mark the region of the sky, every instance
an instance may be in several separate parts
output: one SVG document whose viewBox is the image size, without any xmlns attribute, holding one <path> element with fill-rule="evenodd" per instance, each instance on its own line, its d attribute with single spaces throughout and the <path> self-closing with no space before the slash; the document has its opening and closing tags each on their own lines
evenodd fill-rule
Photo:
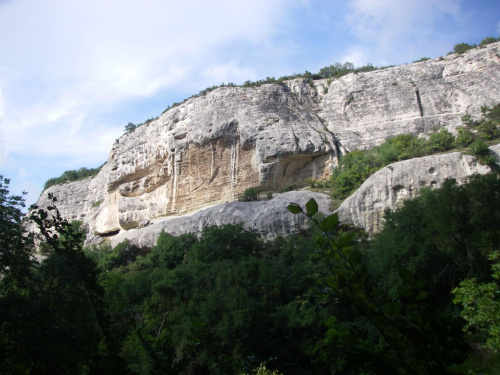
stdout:
<svg viewBox="0 0 500 375">
<path fill-rule="evenodd" d="M 64 171 L 83 167 L 94 168 L 106 161 L 113 142 L 122 135 L 127 122 L 139 123 L 159 115 L 174 102 L 180 102 L 209 86 L 275 77 L 308 71 L 314 73 L 323 67 L 339 62 L 351 62 L 358 66 L 371 63 L 375 66 L 406 64 L 423 57 L 433 58 L 446 55 L 458 43 L 477 44 L 487 36 L 500 36 L 500 1 L 494 0 L 151 0 L 0 0 L 0 174 L 10 179 L 11 195 L 27 191 L 26 204 L 36 203 L 46 180 L 61 175 Z"/>
</svg>

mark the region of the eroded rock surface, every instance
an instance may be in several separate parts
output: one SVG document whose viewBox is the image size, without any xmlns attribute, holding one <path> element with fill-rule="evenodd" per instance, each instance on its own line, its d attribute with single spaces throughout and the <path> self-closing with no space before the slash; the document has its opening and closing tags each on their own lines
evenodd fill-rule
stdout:
<svg viewBox="0 0 500 375">
<path fill-rule="evenodd" d="M 363 149 L 380 144 L 388 137 L 404 133 L 425 134 L 438 127 L 446 127 L 452 130 L 461 123 L 461 117 L 467 112 L 478 118 L 481 105 L 500 102 L 500 42 L 486 47 L 419 63 L 364 73 L 350 74 L 334 81 L 297 79 L 278 84 L 268 84 L 253 88 L 235 87 L 221 87 L 202 97 L 193 98 L 161 115 L 158 119 L 139 127 L 133 133 L 122 135 L 113 145 L 107 162 L 95 178 L 53 187 L 44 192 L 38 203 L 44 207 L 48 191 L 58 197 L 58 207 L 67 219 L 84 221 L 88 228 L 90 238 L 112 236 L 139 228 L 157 219 L 185 215 L 207 207 L 235 201 L 247 188 L 259 186 L 270 192 L 293 183 L 302 184 L 306 178 L 327 179 L 337 162 L 337 157 L 348 150 Z"/>
<path fill-rule="evenodd" d="M 341 221 L 350 223 L 357 227 L 362 228 L 370 234 L 376 233 L 382 229 L 385 209 L 394 209 L 406 199 L 415 197 L 422 187 L 440 187 L 447 178 L 454 178 L 461 184 L 470 176 L 476 173 L 481 174 L 491 173 L 490 167 L 480 164 L 476 157 L 457 152 L 447 154 L 427 156 L 394 163 L 378 171 L 368 178 L 356 192 L 342 203 L 337 212 Z M 489 148 L 499 162 L 500 144 Z"/>
<path fill-rule="evenodd" d="M 113 238 L 110 245 L 114 246 L 125 239 L 138 246 L 150 248 L 155 245 L 158 237 L 162 231 L 174 235 L 189 233 L 201 234 L 204 228 L 211 226 L 220 226 L 228 224 L 242 224 L 246 229 L 258 233 L 265 238 L 271 239 L 280 235 L 285 236 L 303 229 L 307 228 L 310 224 L 305 215 L 293 215 L 285 207 L 292 202 L 304 206 L 309 199 L 314 198 L 318 203 L 320 212 L 326 215 L 330 214 L 331 199 L 328 195 L 306 191 L 295 191 L 278 195 L 271 200 L 251 202 L 232 202 L 200 210 L 193 214 L 177 217 L 162 218 L 155 220 L 146 227 L 123 232 Z"/>
</svg>

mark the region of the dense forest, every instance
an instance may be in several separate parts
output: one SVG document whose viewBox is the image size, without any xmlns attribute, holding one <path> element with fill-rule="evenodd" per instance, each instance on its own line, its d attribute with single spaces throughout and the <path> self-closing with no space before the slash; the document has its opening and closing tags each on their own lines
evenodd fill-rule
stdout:
<svg viewBox="0 0 500 375">
<path fill-rule="evenodd" d="M 153 249 L 140 249 L 125 241 L 116 247 L 82 248 L 83 231 L 61 218 L 55 206 L 34 210 L 31 218 L 39 224 L 49 252 L 47 258 L 37 264 L 31 257 L 33 237 L 23 229 L 22 198 L 9 195 L 7 178 L 0 179 L 0 268 L 0 374 L 95 374 L 99 373 L 146 374 L 309 374 L 313 373 L 336 374 L 451 374 L 498 373 L 500 369 L 499 249 L 500 237 L 500 181 L 495 173 L 484 176 L 472 176 L 463 186 L 450 179 L 439 189 L 424 189 L 418 198 L 406 201 L 394 212 L 386 212 L 385 230 L 369 240 L 362 231 L 339 224 L 336 215 L 320 217 L 316 202 L 310 200 L 305 207 L 290 204 L 291 214 L 310 216 L 311 228 L 305 232 L 267 242 L 238 226 L 208 227 L 198 239 L 194 234 L 175 237 L 162 233 Z"/>
</svg>

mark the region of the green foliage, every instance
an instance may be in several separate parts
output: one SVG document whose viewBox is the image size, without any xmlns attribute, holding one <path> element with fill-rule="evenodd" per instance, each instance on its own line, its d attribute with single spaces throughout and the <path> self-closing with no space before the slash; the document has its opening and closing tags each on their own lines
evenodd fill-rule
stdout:
<svg viewBox="0 0 500 375">
<path fill-rule="evenodd" d="M 462 305 L 463 309 L 460 314 L 467 322 L 463 330 L 471 331 L 473 341 L 482 341 L 480 336 L 486 335 L 485 347 L 492 350 L 497 354 L 500 349 L 500 287 L 499 283 L 500 279 L 500 253 L 497 251 L 489 254 L 489 260 L 492 261 L 492 281 L 488 283 L 479 283 L 475 277 L 461 281 L 458 287 L 453 290 L 454 298 L 453 302 Z"/>
<path fill-rule="evenodd" d="M 96 168 L 87 168 L 83 167 L 77 170 L 70 170 L 66 171 L 60 176 L 55 178 L 51 178 L 45 182 L 44 186 L 44 190 L 48 189 L 49 187 L 66 183 L 85 179 L 97 175 L 101 169 L 104 164 Z"/>
<path fill-rule="evenodd" d="M 99 200 L 97 201 L 92 204 L 92 208 L 94 208 L 99 207 L 102 202 L 103 202 L 103 200 Z"/>
<path fill-rule="evenodd" d="M 490 152 L 488 147 L 486 143 L 481 139 L 476 139 L 470 146 L 470 151 L 472 155 L 476 156 L 481 163 L 485 165 L 488 165 L 494 162 L 494 157 L 489 154 Z"/>
<path fill-rule="evenodd" d="M 455 138 L 447 129 L 441 129 L 438 131 L 430 134 L 429 138 L 427 142 L 427 149 L 429 153 L 441 152 L 448 150 L 452 148 L 455 140 Z"/>
<path fill-rule="evenodd" d="M 454 141 L 453 146 L 456 147 L 466 147 L 468 146 L 474 141 L 475 137 L 474 133 L 468 128 L 466 127 L 459 127 L 457 130 L 457 135 Z"/>
<path fill-rule="evenodd" d="M 129 134 L 136 131 L 137 125 L 131 122 L 130 122 L 125 126 L 124 130 L 126 134 Z"/>
<path fill-rule="evenodd" d="M 0 368 L 0 373 L 11 374 L 68 374 L 106 373 L 123 370 L 119 360 L 114 354 L 115 345 L 104 313 L 103 298 L 103 290 L 98 281 L 99 275 L 94 263 L 84 255 L 81 246 L 83 235 L 78 223 L 71 224 L 63 219 L 55 206 L 51 204 L 45 211 L 34 206 L 29 217 L 39 226 L 42 237 L 51 248 L 50 255 L 39 264 L 24 261 L 22 273 L 30 276 L 22 284 L 18 282 L 14 288 L 3 276 L 0 281 Z M 30 251 L 29 247 L 20 252 Z M 29 245 L 27 241 L 20 246 Z"/>
<path fill-rule="evenodd" d="M 465 327 L 480 327 L 490 340 L 490 345 L 496 345 L 500 332 L 498 328 L 498 279 L 485 283 L 490 278 L 487 263 L 488 254 L 497 247 L 500 240 L 500 182 L 496 175 L 473 176 L 461 187 L 453 180 L 446 181 L 441 189 L 424 190 L 419 198 L 406 201 L 395 211 L 386 213 L 384 230 L 374 237 L 373 243 L 354 242 L 353 234 L 340 229 L 336 214 L 321 220 L 315 217 L 318 206 L 309 200 L 304 209 L 293 203 L 287 207 L 293 214 L 306 214 L 324 234 L 315 238 L 331 273 L 322 281 L 328 290 L 330 305 L 325 338 L 315 349 L 323 360 L 329 363 L 332 373 L 410 373 L 421 374 L 448 373 L 472 354 L 462 331 L 463 323 L 457 308 L 453 306 L 450 292 L 463 280 L 473 277 L 472 281 L 462 283 L 457 292 L 470 309 L 460 314 L 473 324 Z M 471 368 L 468 361 L 461 369 Z"/>
<path fill-rule="evenodd" d="M 257 368 L 253 369 L 250 373 L 243 373 L 239 375 L 280 375 L 280 374 L 277 370 L 273 370 L 267 369 L 265 365 L 264 364 L 260 364 Z"/>
<path fill-rule="evenodd" d="M 388 139 L 382 144 L 367 151 L 356 151 L 346 154 L 340 159 L 339 166 L 334 169 L 330 180 L 326 185 L 334 189 L 332 196 L 338 199 L 344 199 L 357 189 L 370 175 L 387 165 L 394 162 L 450 150 L 455 147 L 465 147 L 470 146 L 472 154 L 478 157 L 480 162 L 488 165 L 494 162 L 494 158 L 489 155 L 489 150 L 484 140 L 489 140 L 500 138 L 500 131 L 498 127 L 500 122 L 500 103 L 491 108 L 487 106 L 480 107 L 483 115 L 479 121 L 474 121 L 469 114 L 462 116 L 462 122 L 467 126 L 458 128 L 457 138 L 453 136 L 449 131 L 443 128 L 430 134 L 428 140 L 409 134 L 403 134 Z M 309 180 L 310 186 L 317 185 L 316 181 Z"/>
<path fill-rule="evenodd" d="M 33 262 L 30 258 L 30 254 L 33 247 L 33 236 L 29 235 L 25 235 L 25 229 L 23 228 L 24 216 L 22 210 L 25 206 L 25 202 L 22 196 L 9 195 L 9 188 L 10 180 L 0 175 L 0 275 L 0 297 L 6 293 L 8 289 L 14 288 L 18 285 L 22 285 L 30 279 L 30 268 Z"/>
<path fill-rule="evenodd" d="M 245 190 L 243 194 L 239 199 L 240 202 L 247 202 L 256 201 L 259 199 L 259 195 L 261 191 L 259 188 L 249 188 Z"/>
<path fill-rule="evenodd" d="M 322 68 L 319 70 L 318 74 L 320 78 L 335 79 L 339 78 L 347 74 L 355 72 L 363 72 L 370 71 L 378 69 L 371 64 L 357 68 L 353 64 L 349 62 L 345 62 L 344 64 L 336 63 L 332 65 Z"/>
<path fill-rule="evenodd" d="M 428 57 L 423 57 L 417 60 L 413 61 L 413 63 L 417 63 L 429 60 L 431 59 Z"/>
<path fill-rule="evenodd" d="M 298 190 L 298 185 L 294 184 L 289 184 L 287 185 L 281 189 L 279 189 L 279 193 L 284 193 L 296 190 Z"/>
<path fill-rule="evenodd" d="M 112 248 L 108 245 L 104 245 L 87 250 L 87 255 L 94 259 L 100 271 L 105 272 L 121 267 L 125 266 L 135 261 L 139 253 L 139 249 L 137 246 L 130 244 L 130 240 L 124 240 Z"/>
<path fill-rule="evenodd" d="M 461 54 L 473 48 L 477 47 L 477 45 L 475 44 L 461 43 L 454 45 L 453 53 L 456 53 Z M 488 44 L 490 44 L 499 41 L 499 38 L 492 37 L 488 37 L 484 39 L 483 39 L 479 45 L 480 46 L 482 47 Z"/>
<path fill-rule="evenodd" d="M 482 279 L 487 276 L 488 270 L 485 266 L 487 253 L 500 239 L 499 225 L 500 221 L 500 182 L 495 175 L 480 176 L 475 174 L 465 185 L 458 185 L 455 180 L 447 180 L 440 189 L 424 190 L 418 198 L 405 201 L 401 207 L 393 212 L 386 212 L 384 229 L 375 237 L 372 248 L 371 272 L 385 276 L 379 285 L 395 296 L 397 292 L 399 275 L 397 270 L 400 266 L 408 269 L 411 273 L 429 281 L 433 288 L 432 295 L 436 296 L 436 303 L 447 297 L 458 281 L 474 274 Z"/>
<path fill-rule="evenodd" d="M 291 212 L 296 214 L 305 213 L 324 234 L 315 238 L 331 274 L 323 279 L 333 311 L 327 322 L 326 338 L 317 346 L 317 350 L 325 361 L 329 361 L 331 373 L 406 373 L 425 374 L 444 373 L 447 366 L 460 359 L 467 347 L 456 339 L 460 337 L 460 330 L 450 326 L 450 320 L 448 316 L 428 303 L 427 281 L 416 277 L 416 275 L 403 268 L 399 268 L 400 285 L 395 297 L 388 295 L 383 288 L 378 288 L 374 283 L 375 279 L 367 270 L 367 258 L 354 245 L 355 232 L 344 232 L 338 225 L 338 216 L 334 214 L 322 220 L 315 218 L 318 204 L 309 200 L 304 210 L 294 203 L 288 207 Z"/>
<path fill-rule="evenodd" d="M 333 196 L 336 198 L 345 198 L 353 191 L 359 187 L 363 181 L 367 179 L 370 175 L 380 168 L 381 165 L 372 153 L 360 151 L 354 151 L 343 156 L 340 163 L 340 166 L 334 169 L 331 180 L 331 185 L 334 190 Z"/>
<path fill-rule="evenodd" d="M 500 41 L 500 38 L 490 37 L 486 37 L 488 38 L 483 39 L 479 45 L 479 46 L 483 46 Z"/>
<path fill-rule="evenodd" d="M 199 239 L 192 235 L 175 237 L 162 233 L 157 244 L 147 256 L 125 266 L 108 271 L 103 277 L 110 314 L 114 323 L 113 330 L 121 336 L 121 354 L 128 364 L 128 368 L 135 373 L 173 373 L 183 371 L 194 373 L 231 374 L 250 371 L 262 363 L 283 373 L 304 374 L 321 371 L 321 366 L 315 364 L 311 349 L 322 333 L 317 328 L 325 316 L 316 302 L 316 276 L 323 270 L 317 263 L 317 255 L 307 238 L 296 236 L 265 243 L 256 234 L 243 230 L 241 226 L 227 226 L 218 228 L 206 228 Z"/>
<path fill-rule="evenodd" d="M 477 45 L 473 44 L 472 45 L 465 43 L 459 43 L 454 46 L 453 52 L 458 54 L 462 54 L 471 49 L 477 47 Z"/>
</svg>

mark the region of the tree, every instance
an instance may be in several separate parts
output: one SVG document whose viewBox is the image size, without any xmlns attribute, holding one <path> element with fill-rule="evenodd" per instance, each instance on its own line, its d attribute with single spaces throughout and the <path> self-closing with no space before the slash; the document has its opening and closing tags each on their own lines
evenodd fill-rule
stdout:
<svg viewBox="0 0 500 375">
<path fill-rule="evenodd" d="M 51 249 L 49 256 L 39 264 L 23 262 L 22 274 L 29 274 L 29 278 L 20 286 L 6 288 L 6 278 L 1 278 L 0 310 L 0 373 L 64 374 L 71 373 L 100 373 L 113 371 L 122 367 L 116 355 L 113 338 L 110 333 L 104 312 L 102 289 L 98 282 L 98 273 L 94 263 L 84 255 L 81 245 L 82 234 L 77 227 L 62 219 L 60 213 L 53 204 L 46 208 L 51 214 L 35 206 L 29 217 L 39 225 L 41 235 Z M 16 229 L 7 233 L 16 245 L 21 244 L 16 238 L 21 233 L 25 236 L 24 229 Z M 32 248 L 27 247 L 20 249 L 21 255 Z M 2 211 L 5 207 L 5 200 L 2 199 Z"/>
<path fill-rule="evenodd" d="M 129 122 L 125 127 L 124 129 L 126 134 L 129 134 L 136 131 L 137 125 L 131 122 Z"/>
<path fill-rule="evenodd" d="M 26 282 L 29 277 L 32 264 L 31 253 L 33 249 L 33 235 L 26 235 L 24 227 L 24 214 L 21 210 L 25 207 L 24 198 L 21 196 L 9 195 L 9 188 L 10 180 L 0 174 L 0 276 L 0 297 L 7 292 L 4 288 L 10 288 L 17 284 L 22 285 Z"/>
<path fill-rule="evenodd" d="M 461 281 L 458 287 L 453 290 L 454 298 L 453 303 L 462 305 L 463 309 L 460 314 L 467 322 L 463 330 L 470 331 L 473 335 L 473 341 L 485 342 L 485 347 L 492 350 L 497 354 L 500 350 L 500 254 L 497 250 L 489 255 L 489 260 L 492 261 L 492 277 L 493 281 L 486 283 L 478 283 L 477 278 L 471 278 Z M 485 335 L 487 340 L 480 338 L 480 335 Z M 475 329 L 477 333 L 474 335 L 472 329 Z"/>
<path fill-rule="evenodd" d="M 396 253 L 399 258 L 388 267 L 382 266 L 376 273 L 372 264 L 376 258 L 384 256 L 384 241 L 381 249 L 371 248 L 365 252 L 354 246 L 353 233 L 342 231 L 338 224 L 338 217 L 335 213 L 322 220 L 316 217 L 318 206 L 314 200 L 310 200 L 303 209 L 294 203 L 287 207 L 294 214 L 306 214 L 324 233 L 315 240 L 332 274 L 322 281 L 331 297 L 330 301 L 335 307 L 329 320 L 326 336 L 320 348 L 325 354 L 323 358 L 332 361 L 333 370 L 343 373 L 400 373 L 423 374 L 448 373 L 450 366 L 464 360 L 464 356 L 469 350 L 463 339 L 460 321 L 450 308 L 449 293 L 454 284 L 439 279 L 467 274 L 461 267 L 469 265 L 471 259 L 461 259 L 458 251 L 447 255 L 449 242 L 458 239 L 458 248 L 473 238 L 485 245 L 497 242 L 498 220 L 483 233 L 480 228 L 463 240 L 463 227 L 458 229 L 452 224 L 450 229 L 442 234 L 447 241 L 437 241 L 437 246 L 442 245 L 444 254 L 429 254 L 417 260 L 420 268 L 408 268 L 419 254 L 419 246 L 426 237 L 432 238 L 433 231 L 422 233 L 417 229 L 417 237 L 408 241 L 415 254 L 390 252 L 393 257 Z M 484 180 L 472 179 L 467 189 L 478 190 L 470 202 L 472 222 L 481 226 L 488 216 L 477 199 L 487 192 L 492 193 L 498 189 L 498 182 L 494 175 L 483 188 Z M 447 190 L 440 196 L 442 213 L 449 217 L 458 213 L 448 211 L 449 206 L 457 203 L 458 197 L 450 193 L 456 185 L 450 182 Z M 400 236 L 395 236 L 393 240 L 396 245 L 409 245 L 401 241 L 402 237 L 414 230 L 409 223 L 398 220 L 393 223 Z M 406 214 L 418 213 L 411 221 L 417 225 L 427 226 L 425 210 L 413 206 L 407 206 Z M 444 274 L 441 257 L 450 265 L 458 259 L 458 269 Z M 485 210 L 492 210 L 498 217 L 499 205 L 495 204 Z M 441 226 L 449 225 L 440 214 L 436 216 Z M 473 265 L 479 271 L 481 259 L 476 259 Z M 440 292 L 447 288 L 448 293 L 434 295 L 436 290 Z M 439 204 L 431 197 L 431 208 Z M 432 226 L 438 228 L 439 223 L 435 221 Z M 429 270 L 425 267 L 432 264 Z M 465 250 L 465 257 L 469 256 Z"/>
</svg>

